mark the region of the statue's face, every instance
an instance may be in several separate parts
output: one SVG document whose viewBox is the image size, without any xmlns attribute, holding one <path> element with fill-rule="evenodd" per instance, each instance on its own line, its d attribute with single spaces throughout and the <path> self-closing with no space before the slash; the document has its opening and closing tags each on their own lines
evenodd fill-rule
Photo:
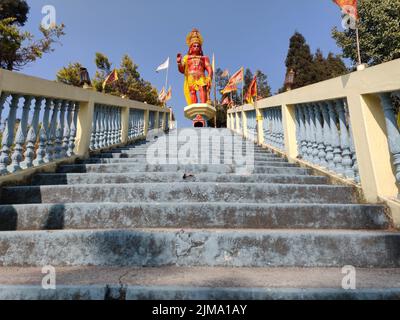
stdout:
<svg viewBox="0 0 400 320">
<path fill-rule="evenodd" d="M 200 44 L 198 43 L 194 43 L 192 46 L 192 54 L 196 55 L 200 55 L 202 48 Z"/>
</svg>

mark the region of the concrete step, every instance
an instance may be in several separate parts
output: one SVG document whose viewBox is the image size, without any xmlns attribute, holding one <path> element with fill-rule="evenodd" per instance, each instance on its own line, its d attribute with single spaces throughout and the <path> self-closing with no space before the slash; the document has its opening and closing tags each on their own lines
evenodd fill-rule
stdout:
<svg viewBox="0 0 400 320">
<path fill-rule="evenodd" d="M 200 267 L 192 268 L 178 267 L 142 268 L 84 267 L 56 267 L 57 283 L 57 290 L 44 290 L 41 286 L 43 275 L 40 268 L 28 268 L 0 268 L 0 300 L 7 300 L 159 300 L 294 300 L 368 300 L 389 299 L 398 300 L 400 296 L 400 269 L 357 269 L 357 290 L 344 290 L 342 285 L 343 277 L 342 268 L 214 268 Z M 185 316 L 190 316 L 190 311 L 186 311 Z"/>
<path fill-rule="evenodd" d="M 132 163 L 130 164 L 123 163 L 119 164 L 83 164 L 65 165 L 61 166 L 57 169 L 57 173 L 112 173 L 145 172 L 176 172 L 203 173 L 207 172 L 211 173 L 220 174 L 239 173 L 243 174 L 243 168 L 238 168 L 232 165 L 202 165 L 198 164 L 190 165 L 152 165 Z M 270 174 L 297 175 L 306 175 L 312 172 L 308 169 L 293 167 L 285 167 L 285 168 L 273 166 L 258 166 L 260 167 L 246 168 L 245 172 L 249 174 L 253 173 Z"/>
<path fill-rule="evenodd" d="M 298 175 L 275 175 L 261 174 L 247 175 L 225 174 L 203 173 L 193 174 L 193 176 L 186 176 L 182 173 L 167 172 L 149 173 L 137 173 L 116 173 L 112 174 L 104 173 L 96 173 L 80 174 L 70 173 L 66 174 L 62 173 L 58 174 L 38 174 L 33 178 L 32 185 L 49 185 L 100 184 L 146 183 L 155 182 L 217 182 L 221 183 L 225 182 L 244 183 L 268 183 L 291 184 L 328 184 L 327 177 Z"/>
<path fill-rule="evenodd" d="M 91 203 L 102 202 L 133 202 L 137 201 L 148 202 L 221 202 L 252 203 L 317 203 L 321 204 L 336 203 L 355 203 L 356 201 L 352 188 L 341 186 L 315 185 L 275 184 L 221 183 L 181 183 L 176 183 L 116 184 L 92 185 L 33 186 L 19 187 L 7 187 L 2 189 L 1 198 L 1 204 L 48 203 L 60 203 L 83 202 Z"/>
<path fill-rule="evenodd" d="M 149 156 L 147 154 L 143 154 L 121 153 L 114 153 L 106 152 L 108 153 L 94 154 L 91 155 L 91 159 L 105 158 L 106 159 L 142 159 L 146 160 Z M 254 156 L 254 160 L 259 161 L 288 161 L 285 159 L 271 154 L 268 154 L 264 155 Z M 168 155 L 167 153 L 168 158 L 177 158 L 177 155 Z M 220 157 L 223 158 L 224 154 Z M 151 158 L 155 158 L 152 155 Z M 232 154 L 231 157 L 229 158 L 232 158 Z"/>
<path fill-rule="evenodd" d="M 117 173 L 140 172 L 183 172 L 192 172 L 201 173 L 208 172 L 218 174 L 235 173 L 235 168 L 230 165 L 165 165 L 129 164 L 75 164 L 73 165 L 64 165 L 59 167 L 57 171 L 59 173 Z"/>
<path fill-rule="evenodd" d="M 234 154 L 239 152 L 239 155 L 250 155 L 256 157 L 266 155 L 271 155 L 273 154 L 264 151 L 250 150 L 243 150 L 236 151 L 238 150 L 211 149 L 207 150 L 197 149 L 193 149 L 191 150 L 187 149 L 187 152 L 192 152 L 192 153 L 201 155 L 202 154 L 225 154 L 225 152 L 230 155 Z M 151 154 L 149 155 L 160 154 L 166 154 L 170 156 L 175 156 L 180 155 L 181 150 L 169 150 L 157 149 L 156 152 L 152 150 L 141 150 L 113 150 L 105 152 L 107 153 L 121 153 L 131 155 L 146 155 Z"/>
<path fill-rule="evenodd" d="M 27 230 L 98 229 L 155 228 L 191 228 L 272 229 L 322 229 L 385 230 L 392 227 L 383 206 L 358 205 L 274 204 L 260 204 L 200 203 L 120 203 L 116 204 L 108 203 L 99 204 L 81 203 L 68 203 L 64 204 L 52 204 L 0 206 L 0 231 Z"/>
<path fill-rule="evenodd" d="M 244 229 L 204 230 L 143 229 L 139 230 L 22 231 L 0 232 L 0 266 L 22 267 L 51 265 L 55 267 L 64 266 L 119 266 L 151 267 L 170 266 L 195 267 L 205 266 L 210 267 L 339 267 L 348 266 L 370 268 L 400 268 L 400 234 L 396 232 L 326 230 L 249 230 Z"/>
<path fill-rule="evenodd" d="M 169 163 L 172 159 L 158 158 L 146 158 L 141 161 L 138 159 L 93 159 L 78 161 L 75 163 L 80 164 L 127 164 L 136 165 L 145 163 L 146 164 L 160 164 Z M 274 160 L 272 161 L 254 161 L 255 166 L 280 167 L 298 167 L 298 165 L 279 160 Z M 223 157 L 217 158 L 212 161 L 212 158 L 205 160 L 201 159 L 201 157 L 198 157 L 196 162 L 200 165 L 203 161 L 213 163 L 225 164 L 227 161 L 230 164 L 236 165 L 235 159 L 224 159 Z M 176 162 L 179 164 L 183 164 L 188 163 L 186 159 L 181 160 L 178 158 Z M 242 160 L 237 163 L 241 164 Z"/>
</svg>

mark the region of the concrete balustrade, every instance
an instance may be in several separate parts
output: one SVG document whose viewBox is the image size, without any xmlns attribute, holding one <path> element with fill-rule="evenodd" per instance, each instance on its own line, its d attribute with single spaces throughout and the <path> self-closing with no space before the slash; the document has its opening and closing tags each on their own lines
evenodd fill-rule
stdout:
<svg viewBox="0 0 400 320">
<path fill-rule="evenodd" d="M 270 145 L 278 149 L 283 150 L 284 146 L 284 137 L 282 121 L 282 113 L 280 107 L 275 107 L 262 110 L 263 120 L 263 133 L 264 131 L 263 139 L 265 143 Z"/>
<path fill-rule="evenodd" d="M 143 110 L 136 110 L 132 109 L 130 110 L 129 119 L 129 126 L 128 139 L 130 140 L 134 140 L 134 139 L 139 137 L 144 136 L 144 124 L 145 114 Z"/>
<path fill-rule="evenodd" d="M 331 177 L 337 181 L 358 187 L 366 202 L 375 203 L 384 202 L 390 207 L 395 223 L 400 227 L 400 203 L 399 199 L 400 177 L 400 134 L 398 109 L 400 86 L 400 59 L 370 68 L 258 101 L 256 107 L 247 105 L 230 109 L 228 113 L 228 127 L 240 134 L 254 130 L 254 123 L 247 121 L 246 128 L 239 128 L 241 116 L 245 110 L 249 118 L 252 111 L 257 113 L 258 137 L 248 137 L 260 145 L 272 149 L 288 158 L 290 162 L 308 166 Z"/>
<path fill-rule="evenodd" d="M 249 139 L 253 140 L 257 139 L 257 130 L 256 111 L 254 110 L 250 111 L 247 111 L 246 113 L 247 127 L 247 135 Z"/>
<path fill-rule="evenodd" d="M 54 168 L 57 163 L 88 157 L 90 150 L 99 150 L 138 139 L 145 138 L 150 129 L 157 131 L 162 130 L 167 130 L 171 116 L 171 110 L 96 92 L 92 89 L 87 90 L 0 69 L 0 128 L 1 138 L 0 161 L 0 183 L 18 180 L 35 172 L 36 167 L 44 170 Z"/>
</svg>

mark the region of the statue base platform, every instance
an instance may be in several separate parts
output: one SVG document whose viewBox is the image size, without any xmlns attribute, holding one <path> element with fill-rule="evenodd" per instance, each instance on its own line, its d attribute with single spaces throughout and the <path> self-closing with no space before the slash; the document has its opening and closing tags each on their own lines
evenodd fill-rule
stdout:
<svg viewBox="0 0 400 320">
<path fill-rule="evenodd" d="M 196 127 L 205 127 L 206 125 L 207 120 L 209 120 L 213 119 L 216 115 L 216 109 L 212 106 L 208 104 L 200 103 L 196 104 L 194 104 L 187 106 L 184 110 L 185 117 L 190 120 L 193 121 L 193 125 Z"/>
</svg>

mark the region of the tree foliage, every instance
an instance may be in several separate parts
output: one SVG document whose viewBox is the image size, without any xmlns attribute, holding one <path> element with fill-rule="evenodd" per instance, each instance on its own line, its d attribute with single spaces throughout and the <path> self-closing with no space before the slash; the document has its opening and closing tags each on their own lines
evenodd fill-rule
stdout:
<svg viewBox="0 0 400 320">
<path fill-rule="evenodd" d="M 311 52 L 310 48 L 305 39 L 303 35 L 298 32 L 294 32 L 296 33 L 291 37 L 289 47 L 288 53 L 285 64 L 286 64 L 287 70 L 293 69 L 296 74 L 292 88 L 293 89 L 299 88 L 310 84 L 314 83 L 313 76 L 313 56 Z"/>
<path fill-rule="evenodd" d="M 124 55 L 120 63 L 120 67 L 116 69 L 118 76 L 118 81 L 105 85 L 104 92 L 117 96 L 124 96 L 130 99 L 142 102 L 146 102 L 153 105 L 160 105 L 158 98 L 158 93 L 151 83 L 143 79 L 138 71 L 138 67 L 128 55 Z M 101 53 L 96 53 L 95 62 L 97 70 L 93 79 L 92 84 L 96 91 L 103 92 L 103 83 L 108 75 L 113 71 L 112 64 L 107 56 Z M 72 63 L 60 70 L 57 74 L 57 81 L 70 85 L 81 86 L 79 72 L 82 65 L 76 61 L 76 63 Z"/>
<path fill-rule="evenodd" d="M 292 69 L 295 73 L 294 82 L 291 89 L 295 89 L 343 75 L 349 72 L 341 56 L 329 52 L 326 58 L 321 50 L 319 49 L 312 55 L 310 48 L 305 39 L 299 32 L 296 32 L 291 38 L 286 63 L 287 72 Z M 283 86 L 278 92 L 283 92 L 287 89 Z"/>
<path fill-rule="evenodd" d="M 9 18 L 14 18 L 13 24 L 17 24 L 17 25 L 21 26 L 25 25 L 29 11 L 30 8 L 25 0 L 1 0 L 0 5 L 0 20 L 3 20 Z"/>
<path fill-rule="evenodd" d="M 372 0 L 359 1 L 358 7 L 360 19 L 358 23 L 360 41 L 360 45 L 362 62 L 370 65 L 374 65 L 400 58 L 400 0 L 382 0 L 378 1 Z M 356 34 L 355 30 L 349 29 L 345 31 L 340 31 L 335 27 L 332 31 L 332 36 L 343 50 L 344 57 L 349 58 L 353 61 L 355 66 L 358 61 L 357 57 Z"/>
<path fill-rule="evenodd" d="M 330 52 L 326 58 L 324 57 L 323 52 L 319 48 L 314 55 L 313 60 L 313 83 L 319 82 L 340 76 L 344 75 L 349 72 L 341 57 Z"/>
<path fill-rule="evenodd" d="M 80 87 L 81 85 L 80 71 L 83 66 L 79 63 L 71 63 L 66 67 L 62 68 L 57 74 L 57 81 L 69 85 Z"/>
<path fill-rule="evenodd" d="M 41 27 L 39 29 L 43 36 L 43 39 L 35 40 L 33 35 L 29 32 L 20 30 L 16 18 L 11 17 L 0 20 L 0 68 L 11 70 L 19 70 L 28 64 L 42 58 L 45 53 L 54 52 L 53 46 L 64 34 L 64 25 L 62 24 L 49 29 L 45 29 Z"/>
</svg>

